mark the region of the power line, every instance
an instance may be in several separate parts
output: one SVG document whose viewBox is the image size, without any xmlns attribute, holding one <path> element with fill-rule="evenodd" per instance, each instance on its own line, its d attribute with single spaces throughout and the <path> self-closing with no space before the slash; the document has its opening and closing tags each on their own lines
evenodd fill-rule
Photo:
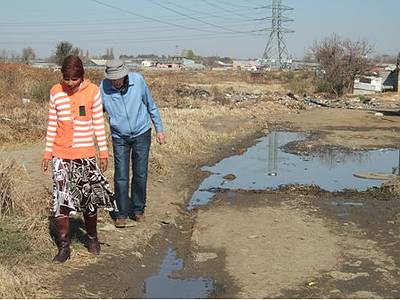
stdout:
<svg viewBox="0 0 400 300">
<path fill-rule="evenodd" d="M 240 17 L 241 18 L 246 18 L 247 20 L 247 16 L 243 16 L 243 15 L 236 12 L 232 10 L 226 8 L 222 6 L 219 6 L 215 1 L 212 3 L 211 4 L 208 0 L 204 0 L 202 1 L 212 7 L 216 7 L 232 14 Z"/>
<path fill-rule="evenodd" d="M 150 17 L 132 12 L 125 9 L 122 9 L 118 7 L 107 4 L 97 0 L 91 0 L 91 1 L 106 7 L 114 9 L 124 13 L 132 15 L 160 23 L 166 25 L 168 25 L 180 28 L 198 31 L 217 33 L 214 31 L 208 30 L 204 30 L 197 28 L 190 27 L 179 24 L 171 23 L 173 22 L 163 21 L 159 19 Z"/>
<path fill-rule="evenodd" d="M 237 38 L 243 36 L 247 38 L 251 37 L 256 39 L 264 35 L 261 34 L 248 36 L 247 34 L 235 33 L 226 33 L 224 37 L 218 34 L 202 34 L 195 36 L 191 35 L 183 36 L 170 36 L 167 38 L 165 38 L 165 35 L 163 36 L 144 38 L 140 39 L 141 38 L 119 38 L 121 37 L 116 38 L 90 39 L 85 38 L 84 40 L 76 39 L 70 41 L 72 42 L 99 42 L 122 41 L 131 41 L 136 43 L 143 42 L 174 42 L 178 39 L 181 41 L 197 40 L 204 39 L 214 39 Z M 13 41 L 13 43 L 22 44 L 42 44 L 49 43 L 49 40 L 41 41 L 36 39 L 32 41 L 23 40 L 25 41 Z M 0 44 L 9 44 L 9 41 L 0 41 Z"/>
<path fill-rule="evenodd" d="M 227 5 L 231 7 L 246 8 L 253 8 L 253 7 L 246 5 L 238 5 L 238 4 L 233 2 L 225 1 L 218 0 L 218 2 L 219 2 L 223 4 L 225 3 Z"/>
<path fill-rule="evenodd" d="M 202 15 L 204 15 L 218 18 L 218 20 L 222 20 L 220 19 L 225 16 L 231 17 L 233 15 L 239 15 L 236 11 L 231 10 L 227 10 L 223 9 L 224 13 L 225 11 L 226 13 L 222 15 L 220 14 L 214 14 L 202 12 L 200 12 L 196 10 L 179 5 L 178 4 L 167 1 L 167 3 L 173 6 L 192 12 Z M 248 20 L 250 20 L 251 22 L 251 17 L 249 16 L 240 15 L 242 16 Z M 255 11 L 252 9 L 247 9 L 244 11 L 253 12 Z M 210 5 L 211 6 L 215 6 L 208 3 L 206 2 L 208 1 L 203 0 L 203 2 Z M 243 12 L 244 10 L 242 9 L 241 11 Z"/>
<path fill-rule="evenodd" d="M 167 6 L 161 4 L 155 1 L 150 1 L 154 4 L 160 7 L 173 12 L 181 16 L 183 16 L 201 23 L 225 30 L 225 31 L 235 33 L 247 33 L 256 32 L 254 31 L 236 31 L 229 28 L 224 27 L 217 24 L 211 23 L 198 18 L 181 12 Z"/>
</svg>

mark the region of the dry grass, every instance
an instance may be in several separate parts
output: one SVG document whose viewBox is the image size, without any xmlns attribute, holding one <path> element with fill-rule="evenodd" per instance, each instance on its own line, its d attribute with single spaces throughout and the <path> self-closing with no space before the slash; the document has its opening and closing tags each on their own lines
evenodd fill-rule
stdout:
<svg viewBox="0 0 400 300">
<path fill-rule="evenodd" d="M 40 277 L 28 268 L 49 255 L 49 251 L 52 247 L 52 242 L 48 232 L 48 223 L 46 211 L 46 205 L 43 205 L 43 195 L 37 190 L 32 189 L 32 183 L 27 176 L 25 170 L 14 161 L 0 160 L 0 283 L 0 297 L 12 298 L 31 297 L 37 289 L 37 285 Z"/>
<path fill-rule="evenodd" d="M 0 218 L 4 218 L 4 217 L 22 214 L 27 214 L 28 208 L 32 203 L 27 203 L 23 200 L 24 190 L 20 189 L 22 181 L 26 181 L 25 173 L 22 167 L 17 164 L 14 160 L 7 160 L 1 161 L 0 159 Z"/>
<path fill-rule="evenodd" d="M 309 94 L 311 94 L 315 92 L 315 78 L 314 74 L 302 71 L 301 72 L 297 72 L 293 73 L 293 77 L 284 84 L 284 85 L 288 91 L 289 90 L 298 95 Z"/>
<path fill-rule="evenodd" d="M 35 293 L 38 285 L 38 281 L 36 279 L 32 274 L 30 270 L 25 267 L 15 267 L 5 266 L 0 264 L 0 298 L 31 298 Z"/>
<path fill-rule="evenodd" d="M 282 107 L 270 101 L 265 103 L 264 98 L 235 102 L 225 97 L 227 93 L 233 94 L 238 91 L 263 93 L 282 90 L 279 74 L 256 76 L 241 72 L 145 72 L 145 76 L 155 99 L 159 106 L 166 130 L 167 144 L 160 146 L 154 143 L 151 149 L 150 170 L 151 174 L 168 176 L 177 165 L 188 167 L 208 160 L 220 146 L 244 138 L 250 133 L 266 128 L 266 115 Z M 11 161 L 0 161 L 0 239 L 8 243 L 0 243 L 0 297 L 18 298 L 25 297 L 35 297 L 35 290 L 44 276 L 28 266 L 42 266 L 48 264 L 55 248 L 49 234 L 48 203 L 50 197 L 49 188 L 42 187 L 25 173 L 24 168 Z M 34 69 L 25 66 L 0 64 L 0 145 L 17 145 L 44 142 L 47 119 L 47 97 L 50 86 L 59 80 L 59 74 L 50 71 Z M 97 84 L 102 77 L 102 71 L 88 71 L 88 77 Z M 106 175 L 112 182 L 112 170 L 108 170 Z M 22 98 L 32 99 L 29 103 L 23 104 Z M 228 127 L 218 127 L 221 122 Z"/>
<path fill-rule="evenodd" d="M 20 165 L 13 160 L 0 160 L 0 219 L 17 216 L 21 218 L 19 226 L 29 230 L 37 227 L 35 221 L 39 215 L 41 216 L 46 213 L 45 205 L 43 205 L 43 192 L 47 193 L 38 187 L 38 183 L 29 177 L 25 168 Z"/>
<path fill-rule="evenodd" d="M 48 102 L 49 93 L 51 86 L 57 83 L 61 78 L 60 72 L 55 72 L 45 69 L 36 69 L 24 65 L 0 63 L 0 145 L 11 145 L 17 143 L 31 144 L 40 141 L 44 139 L 47 124 Z M 101 71 L 97 70 L 91 70 L 87 72 L 87 77 L 97 84 L 99 83 L 102 75 Z"/>
</svg>

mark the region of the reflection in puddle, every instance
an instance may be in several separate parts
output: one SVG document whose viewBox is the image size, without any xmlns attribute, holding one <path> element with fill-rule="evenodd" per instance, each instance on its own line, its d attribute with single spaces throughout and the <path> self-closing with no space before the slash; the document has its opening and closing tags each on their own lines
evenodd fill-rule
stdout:
<svg viewBox="0 0 400 300">
<path fill-rule="evenodd" d="M 144 282 L 143 293 L 143 298 L 207 298 L 209 294 L 213 289 L 213 281 L 206 278 L 185 279 L 173 278 L 173 272 L 181 270 L 183 267 L 183 260 L 176 257 L 176 251 L 169 247 L 167 253 L 164 258 L 160 268 L 160 272 L 156 275 L 150 277 Z"/>
<path fill-rule="evenodd" d="M 261 138 L 257 144 L 249 149 L 242 155 L 237 155 L 223 159 L 215 165 L 203 167 L 202 170 L 213 173 L 204 180 L 192 197 L 188 205 L 188 210 L 205 204 L 214 196 L 213 190 L 218 188 L 229 189 L 260 190 L 271 188 L 277 188 L 281 185 L 298 184 L 314 184 L 328 191 L 340 191 L 346 189 L 355 189 L 361 192 L 372 186 L 378 186 L 382 184 L 382 180 L 357 178 L 352 174 L 362 172 L 372 172 L 393 173 L 399 167 L 399 155 L 397 150 L 391 150 L 355 151 L 351 153 L 345 153 L 335 149 L 331 149 L 318 156 L 301 156 L 284 152 L 280 148 L 287 143 L 305 139 L 305 134 L 290 132 L 273 132 L 265 137 Z M 232 174 L 236 177 L 232 180 L 223 179 L 228 174 Z"/>
<path fill-rule="evenodd" d="M 364 203 L 350 202 L 343 202 L 333 201 L 330 203 L 334 206 L 349 206 L 358 207 L 366 205 Z"/>
<path fill-rule="evenodd" d="M 366 203 L 341 200 L 330 201 L 330 205 L 334 207 L 336 212 L 335 213 L 339 218 L 344 219 L 349 219 L 353 210 L 358 209 L 370 209 Z"/>
</svg>

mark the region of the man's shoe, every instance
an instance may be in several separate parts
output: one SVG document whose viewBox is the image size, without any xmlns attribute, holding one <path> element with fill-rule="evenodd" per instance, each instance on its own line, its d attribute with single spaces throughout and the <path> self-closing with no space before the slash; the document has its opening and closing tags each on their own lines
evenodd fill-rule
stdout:
<svg viewBox="0 0 400 300">
<path fill-rule="evenodd" d="M 114 223 L 115 227 L 120 228 L 125 228 L 126 226 L 127 220 L 123 218 L 118 218 L 116 219 L 115 219 Z"/>
<path fill-rule="evenodd" d="M 145 222 L 145 218 L 144 214 L 137 214 L 134 216 L 134 220 L 137 222 Z"/>
</svg>

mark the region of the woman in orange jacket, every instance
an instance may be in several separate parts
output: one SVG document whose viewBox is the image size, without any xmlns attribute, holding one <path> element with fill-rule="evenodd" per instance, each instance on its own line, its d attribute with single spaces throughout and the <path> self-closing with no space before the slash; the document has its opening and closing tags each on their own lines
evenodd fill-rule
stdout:
<svg viewBox="0 0 400 300">
<path fill-rule="evenodd" d="M 97 208 L 101 207 L 113 211 L 116 207 L 113 194 L 106 179 L 102 174 L 107 168 L 108 156 L 103 115 L 103 107 L 99 89 L 95 84 L 84 78 L 84 70 L 82 62 L 78 56 L 71 55 L 65 58 L 61 70 L 63 77 L 61 83 L 54 85 L 50 91 L 49 112 L 45 151 L 42 163 L 42 168 L 45 173 L 51 160 L 53 184 L 53 209 L 57 231 L 58 251 L 52 262 L 62 263 L 70 258 L 70 240 L 69 217 L 70 212 L 79 211 L 83 213 L 88 239 L 88 251 L 98 256 L 100 252 L 100 246 L 97 234 Z M 96 163 L 96 151 L 94 139 L 95 137 L 99 150 L 100 170 Z"/>
</svg>

